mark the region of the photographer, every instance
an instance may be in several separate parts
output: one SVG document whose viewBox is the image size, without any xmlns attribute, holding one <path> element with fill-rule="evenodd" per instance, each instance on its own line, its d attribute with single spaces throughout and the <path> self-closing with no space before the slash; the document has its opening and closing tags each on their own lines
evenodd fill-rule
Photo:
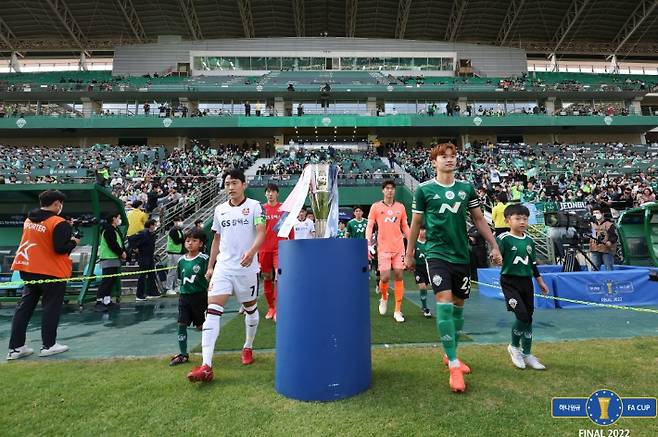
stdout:
<svg viewBox="0 0 658 437">
<path fill-rule="evenodd" d="M 605 270 L 609 271 L 613 271 L 614 257 L 617 249 L 618 235 L 614 224 L 606 218 L 600 206 L 593 206 L 592 211 L 595 220 L 592 224 L 592 237 L 590 241 L 591 258 L 596 268 L 600 269 L 601 265 L 605 265 Z"/>
<path fill-rule="evenodd" d="M 72 262 L 69 255 L 79 243 L 80 239 L 73 237 L 71 224 L 60 216 L 66 196 L 58 190 L 48 190 L 39 194 L 40 208 L 30 211 L 24 223 L 22 237 L 11 268 L 20 272 L 21 280 L 28 281 L 70 278 L 72 273 Z M 42 298 L 42 346 L 40 356 L 45 357 L 68 351 L 68 346 L 56 343 L 57 329 L 66 287 L 66 281 L 39 284 L 26 284 L 23 295 L 16 307 L 13 319 L 7 360 L 15 360 L 32 354 L 33 350 L 26 345 L 26 330 L 38 302 Z"/>
</svg>

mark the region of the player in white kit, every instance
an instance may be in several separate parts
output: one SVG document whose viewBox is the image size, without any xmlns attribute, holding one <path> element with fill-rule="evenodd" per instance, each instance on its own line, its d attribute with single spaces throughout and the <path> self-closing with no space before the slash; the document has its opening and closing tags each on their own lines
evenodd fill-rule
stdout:
<svg viewBox="0 0 658 437">
<path fill-rule="evenodd" d="M 224 175 L 225 187 L 229 200 L 216 207 L 214 215 L 212 229 L 214 233 L 206 276 L 210 282 L 208 294 L 208 305 L 206 319 L 203 325 L 202 340 L 203 365 L 195 368 L 187 375 L 191 382 L 207 382 L 213 380 L 212 359 L 216 341 L 220 331 L 220 321 L 225 305 L 232 293 L 243 306 L 245 313 L 246 340 L 242 352 L 242 364 L 247 365 L 253 363 L 252 347 L 259 321 L 259 315 L 257 307 L 259 265 L 256 255 L 265 238 L 266 224 L 260 202 L 245 197 L 246 182 L 243 172 L 239 170 L 232 170 Z"/>
<path fill-rule="evenodd" d="M 315 238 L 315 224 L 311 219 L 307 217 L 307 210 L 303 207 L 298 216 L 297 221 L 294 225 L 294 234 L 296 240 L 305 239 L 310 239 Z"/>
</svg>

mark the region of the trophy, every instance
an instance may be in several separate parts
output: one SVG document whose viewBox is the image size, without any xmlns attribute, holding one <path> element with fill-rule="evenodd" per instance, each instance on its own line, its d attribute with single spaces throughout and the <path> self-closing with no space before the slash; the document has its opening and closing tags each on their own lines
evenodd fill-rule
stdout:
<svg viewBox="0 0 658 437">
<path fill-rule="evenodd" d="M 309 189 L 309 195 L 311 202 L 311 206 L 316 219 L 315 226 L 316 236 L 320 238 L 325 237 L 332 205 L 332 199 L 337 176 L 336 165 L 322 164 L 310 164 L 307 168 L 311 173 L 311 177 Z"/>
<path fill-rule="evenodd" d="M 334 401 L 358 394 L 368 389 L 372 380 L 371 357 L 369 275 L 367 268 L 367 245 L 364 239 L 338 239 L 338 190 L 337 179 L 338 167 L 333 164 L 310 164 L 305 167 L 299 180 L 280 208 L 284 213 L 278 235 L 285 239 L 278 242 L 279 252 L 277 312 L 279 319 L 276 330 L 275 385 L 277 392 L 292 399 L 307 401 Z M 309 199 L 316 218 L 316 240 L 285 240 L 293 226 L 298 223 L 298 214 Z M 309 308 L 325 308 L 328 295 L 338 302 L 350 301 L 350 310 L 338 318 L 332 311 L 309 311 Z M 308 263 L 309 259 L 318 257 L 323 261 Z"/>
<path fill-rule="evenodd" d="M 600 397 L 598 399 L 600 410 L 600 420 L 609 420 L 609 407 L 611 399 L 610 397 Z"/>
<path fill-rule="evenodd" d="M 283 223 L 279 228 L 278 235 L 285 238 L 294 224 L 298 215 L 304 204 L 307 194 L 310 198 L 313 212 L 316 218 L 315 227 L 316 238 L 328 238 L 337 236 L 339 207 L 337 179 L 338 175 L 338 167 L 334 164 L 309 164 L 305 168 L 299 180 L 280 209 L 286 213 L 282 219 Z"/>
</svg>

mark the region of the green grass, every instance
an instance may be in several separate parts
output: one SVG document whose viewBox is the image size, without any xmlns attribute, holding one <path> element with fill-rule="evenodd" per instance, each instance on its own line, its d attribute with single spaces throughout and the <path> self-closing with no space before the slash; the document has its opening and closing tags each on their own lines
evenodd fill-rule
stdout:
<svg viewBox="0 0 658 437">
<path fill-rule="evenodd" d="M 473 436 L 577 436 L 580 428 L 597 429 L 588 419 L 551 419 L 550 400 L 553 396 L 585 397 L 599 388 L 614 389 L 620 396 L 655 396 L 658 388 L 658 343 L 655 337 L 626 340 L 598 340 L 536 344 L 535 351 L 548 367 L 546 372 L 513 369 L 503 345 L 468 345 L 460 349 L 462 358 L 472 366 L 473 374 L 467 377 L 468 389 L 465 394 L 451 394 L 447 387 L 447 372 L 438 362 L 440 354 L 436 348 L 405 348 L 377 349 L 373 351 L 373 382 L 370 390 L 356 397 L 332 403 L 305 403 L 287 399 L 274 392 L 274 354 L 257 352 L 255 364 L 249 367 L 240 366 L 238 352 L 216 356 L 216 379 L 212 384 L 192 385 L 184 378 L 191 365 L 168 368 L 166 359 L 16 362 L 0 366 L 3 396 L 3 410 L 0 422 L 3 436 L 48 435 L 301 435 L 414 436 L 418 435 Z M 622 419 L 612 428 L 629 428 L 633 437 L 658 435 L 658 422 L 654 419 Z"/>
<path fill-rule="evenodd" d="M 371 286 L 370 295 L 371 342 L 375 344 L 433 343 L 438 342 L 438 337 L 435 318 L 427 319 L 422 316 L 420 308 L 410 301 L 405 299 L 403 310 L 405 315 L 405 323 L 399 324 L 392 319 L 393 305 L 392 290 L 389 290 L 389 310 L 386 317 L 382 317 L 378 312 L 379 296 L 374 294 L 374 290 Z M 220 335 L 216 344 L 216 351 L 239 350 L 243 347 L 245 331 L 243 317 L 239 316 L 222 326 Z M 261 318 L 254 346 L 259 349 L 271 349 L 275 347 L 275 324 L 271 321 L 263 319 L 268 305 L 262 296 L 257 304 L 261 310 Z M 413 293 L 417 293 L 417 287 L 410 275 L 405 275 L 405 286 L 407 290 L 414 290 Z M 432 309 L 433 295 L 430 290 L 428 294 L 428 303 Z M 472 341 L 467 335 L 459 337 L 462 342 Z M 200 352 L 201 348 L 197 346 L 193 351 Z"/>
</svg>

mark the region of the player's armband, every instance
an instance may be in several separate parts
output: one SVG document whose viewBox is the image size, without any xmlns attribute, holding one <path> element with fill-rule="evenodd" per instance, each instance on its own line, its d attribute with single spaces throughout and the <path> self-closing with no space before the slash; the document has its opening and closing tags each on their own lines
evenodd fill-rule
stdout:
<svg viewBox="0 0 658 437">
<path fill-rule="evenodd" d="M 254 223 L 256 224 L 254 225 L 259 225 L 267 223 L 265 217 L 261 216 L 257 216 L 259 217 L 255 217 Z"/>
</svg>

